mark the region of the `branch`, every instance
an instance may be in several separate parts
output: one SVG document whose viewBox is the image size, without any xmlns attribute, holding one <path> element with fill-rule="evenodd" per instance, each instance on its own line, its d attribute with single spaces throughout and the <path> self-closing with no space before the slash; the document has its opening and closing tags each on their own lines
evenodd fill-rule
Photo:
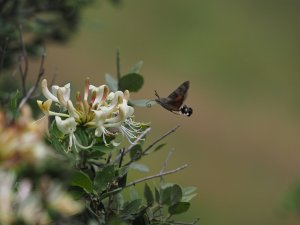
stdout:
<svg viewBox="0 0 300 225">
<path fill-rule="evenodd" d="M 149 127 L 128 147 L 128 149 L 116 156 L 116 157 L 113 163 L 114 163 L 120 160 L 122 156 L 123 157 L 124 156 L 131 151 L 134 146 L 136 146 L 141 139 L 144 138 L 144 137 L 147 133 L 151 131 L 151 128 Z M 127 162 L 126 166 L 128 164 Z"/>
<path fill-rule="evenodd" d="M 180 126 L 181 125 L 177 125 L 176 127 L 172 129 L 162 136 L 156 140 L 145 149 L 142 153 L 142 155 L 144 155 L 156 144 L 172 133 L 176 131 Z"/>
<path fill-rule="evenodd" d="M 40 65 L 39 72 L 37 76 L 36 81 L 33 87 L 31 87 L 31 88 L 22 99 L 19 104 L 18 109 L 21 109 L 22 107 L 34 94 L 37 89 L 41 79 L 44 74 L 45 70 L 44 69 L 45 54 L 45 52 L 42 56 Z"/>
<path fill-rule="evenodd" d="M 22 90 L 23 96 L 26 96 L 27 92 L 26 87 L 26 81 L 28 73 L 28 58 L 25 46 L 24 38 L 23 37 L 22 26 L 20 23 L 19 27 L 20 39 L 22 50 L 22 55 L 19 60 L 19 68 L 21 79 Z M 25 64 L 24 66 L 24 70 L 23 71 L 21 59 L 23 59 Z"/>
<path fill-rule="evenodd" d="M 177 125 L 177 126 L 166 133 L 150 144 L 139 156 L 144 155 L 156 144 L 165 138 L 169 135 L 177 130 L 180 126 L 181 125 Z M 138 159 L 138 157 L 133 157 L 135 158 L 132 158 L 129 162 L 125 164 L 125 166 L 130 165 L 130 164 Z M 134 147 L 132 146 L 131 145 L 128 149 L 128 151 L 130 147 Z"/>
<path fill-rule="evenodd" d="M 147 180 L 153 179 L 164 176 L 175 173 L 179 172 L 181 170 L 185 169 L 188 165 L 186 164 L 173 170 L 168 171 L 161 173 L 161 172 L 155 175 L 153 175 L 139 179 L 132 182 L 131 182 L 125 186 L 125 188 L 136 185 L 137 184 L 143 182 Z"/>
</svg>

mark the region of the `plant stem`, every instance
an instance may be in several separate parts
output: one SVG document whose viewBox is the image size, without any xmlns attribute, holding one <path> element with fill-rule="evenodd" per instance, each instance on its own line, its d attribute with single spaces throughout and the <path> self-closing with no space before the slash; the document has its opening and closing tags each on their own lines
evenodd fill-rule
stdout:
<svg viewBox="0 0 300 225">
<path fill-rule="evenodd" d="M 139 179 L 131 182 L 125 186 L 125 188 L 136 185 L 137 184 L 143 182 L 147 180 L 153 179 L 164 176 L 178 172 L 181 170 L 185 169 L 188 165 L 186 164 L 173 170 L 168 171 L 161 173 L 161 172 L 155 175 L 153 175 Z"/>
</svg>

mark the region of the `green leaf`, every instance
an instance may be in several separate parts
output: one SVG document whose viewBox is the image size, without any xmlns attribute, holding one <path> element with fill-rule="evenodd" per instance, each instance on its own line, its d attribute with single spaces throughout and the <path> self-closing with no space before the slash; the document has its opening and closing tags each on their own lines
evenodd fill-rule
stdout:
<svg viewBox="0 0 300 225">
<path fill-rule="evenodd" d="M 124 205 L 124 210 L 123 208 L 122 214 L 124 214 L 125 215 L 138 213 L 140 206 L 141 208 L 142 203 L 142 199 L 135 199 L 135 200 L 128 202 L 127 201 Z"/>
<path fill-rule="evenodd" d="M 197 187 L 191 186 L 190 187 L 186 187 L 182 188 L 183 195 L 189 195 L 193 193 L 197 190 Z"/>
<path fill-rule="evenodd" d="M 184 212 L 188 211 L 189 207 L 190 207 L 190 203 L 186 202 L 180 202 L 176 203 L 177 204 L 171 206 L 168 208 L 168 212 L 172 215 L 184 213 Z"/>
<path fill-rule="evenodd" d="M 133 147 L 130 152 L 130 158 L 133 160 L 139 160 L 137 159 L 141 158 L 142 152 L 142 148 L 140 144 L 138 144 L 134 146 Z"/>
<path fill-rule="evenodd" d="M 83 129 L 76 129 L 76 134 L 78 138 L 76 139 L 82 144 L 80 145 L 87 146 L 91 144 L 90 142 L 89 144 L 89 139 L 88 135 L 86 131 L 86 128 L 85 130 Z"/>
<path fill-rule="evenodd" d="M 102 169 L 102 171 L 98 171 L 94 180 L 94 186 L 97 191 L 101 191 L 106 188 L 107 184 L 113 180 L 115 176 L 115 172 L 114 165 L 109 165 Z"/>
<path fill-rule="evenodd" d="M 130 68 L 129 73 L 139 73 L 141 68 L 143 64 L 143 61 L 141 60 L 138 62 Z"/>
<path fill-rule="evenodd" d="M 138 199 L 139 199 L 139 195 L 135 187 L 131 187 L 130 190 L 130 198 L 132 201 Z"/>
<path fill-rule="evenodd" d="M 190 202 L 196 195 L 197 197 L 197 193 L 193 193 L 195 194 L 185 195 L 183 196 L 181 200 L 183 202 Z"/>
<path fill-rule="evenodd" d="M 135 73 L 132 73 L 122 76 L 119 82 L 119 89 L 122 91 L 129 90 L 127 91 L 133 92 L 137 92 L 143 85 L 144 81 L 143 77 L 139 74 Z"/>
<path fill-rule="evenodd" d="M 146 182 L 144 189 L 144 196 L 147 202 L 147 206 L 151 206 L 154 202 L 154 197 L 152 192 L 150 188 Z"/>
<path fill-rule="evenodd" d="M 122 208 L 123 208 L 124 203 L 124 199 L 122 194 L 120 193 L 117 194 L 113 196 L 113 200 L 111 205 L 111 209 L 112 208 L 119 210 Z"/>
<path fill-rule="evenodd" d="M 87 157 L 90 159 L 100 159 L 104 154 L 105 156 L 105 153 L 95 150 L 90 151 L 87 155 Z"/>
<path fill-rule="evenodd" d="M 170 186 L 164 189 L 162 189 L 161 196 L 161 203 L 164 204 L 171 205 L 171 198 L 172 186 Z"/>
<path fill-rule="evenodd" d="M 159 145 L 154 149 L 154 151 L 158 151 L 159 150 L 167 144 L 165 143 L 163 143 Z"/>
<path fill-rule="evenodd" d="M 86 174 L 80 171 L 76 171 L 73 176 L 71 181 L 71 185 L 73 186 L 77 186 L 82 188 L 83 189 L 88 193 L 92 193 L 93 189 L 92 188 L 92 182 L 89 176 Z"/>
<path fill-rule="evenodd" d="M 168 205 L 173 205 L 180 201 L 182 197 L 182 191 L 180 186 L 176 184 L 172 185 L 174 186 L 169 186 L 163 189 L 162 192 L 162 203 Z"/>
<path fill-rule="evenodd" d="M 173 205 L 179 202 L 182 198 L 182 190 L 180 186 L 176 184 L 172 186 L 171 196 L 170 201 L 171 201 L 171 205 Z"/>
<path fill-rule="evenodd" d="M 154 101 L 147 99 L 139 99 L 137 100 L 129 100 L 129 104 L 136 107 L 150 107 L 152 106 L 151 102 L 152 103 Z M 151 106 L 149 105 L 151 104 Z"/>
<path fill-rule="evenodd" d="M 105 74 L 105 80 L 107 85 L 109 86 L 110 90 L 114 92 L 118 90 L 118 81 L 113 78 L 110 74 Z"/>
<path fill-rule="evenodd" d="M 111 217 L 110 217 L 108 222 L 107 225 L 119 225 L 123 224 L 122 220 L 119 218 L 115 216 Z"/>
<path fill-rule="evenodd" d="M 71 186 L 68 192 L 72 195 L 72 197 L 76 200 L 77 200 L 81 198 L 85 193 L 85 191 L 81 188 L 76 186 L 72 186 L 72 188 Z"/>
<path fill-rule="evenodd" d="M 16 119 L 18 112 L 18 104 L 20 97 L 20 93 L 18 89 L 15 94 L 12 97 L 10 101 L 10 109 L 12 113 L 14 119 L 15 117 Z"/>
<path fill-rule="evenodd" d="M 160 194 L 159 190 L 155 187 L 155 198 L 156 202 L 160 204 Z"/>
<path fill-rule="evenodd" d="M 94 151 L 97 151 L 103 153 L 103 154 L 110 153 L 112 150 L 112 148 L 108 147 L 103 144 L 96 144 L 94 145 L 90 148 Z"/>
<path fill-rule="evenodd" d="M 197 193 L 193 193 L 198 189 L 196 187 L 190 186 L 192 187 L 188 187 L 182 188 L 183 196 L 181 201 L 184 202 L 190 202 L 196 195 L 197 197 Z"/>
<path fill-rule="evenodd" d="M 66 150 L 66 148 L 62 142 L 60 142 L 60 141 L 57 137 L 53 136 L 50 136 L 49 140 L 51 144 L 52 148 L 60 152 L 65 152 Z"/>
<path fill-rule="evenodd" d="M 144 164 L 135 163 L 131 163 L 130 166 L 130 168 L 136 170 L 140 172 L 149 172 L 149 168 Z"/>
</svg>

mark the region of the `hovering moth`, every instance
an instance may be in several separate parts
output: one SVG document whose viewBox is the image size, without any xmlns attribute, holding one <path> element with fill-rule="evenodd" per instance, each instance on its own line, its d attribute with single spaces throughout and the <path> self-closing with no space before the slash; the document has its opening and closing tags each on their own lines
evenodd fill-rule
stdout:
<svg viewBox="0 0 300 225">
<path fill-rule="evenodd" d="M 164 98 L 161 98 L 158 94 L 156 90 L 155 92 L 155 96 L 158 98 L 154 100 L 164 108 L 173 113 L 178 114 L 182 114 L 190 117 L 193 112 L 192 108 L 191 108 L 184 104 L 183 103 L 185 100 L 187 96 L 187 92 L 189 88 L 189 81 L 186 81 L 183 83 L 171 93 L 168 97 Z"/>
</svg>

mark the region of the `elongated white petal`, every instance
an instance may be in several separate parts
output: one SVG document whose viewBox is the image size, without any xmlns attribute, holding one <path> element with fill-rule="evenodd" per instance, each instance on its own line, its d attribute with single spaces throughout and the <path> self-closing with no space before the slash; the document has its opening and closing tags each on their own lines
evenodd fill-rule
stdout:
<svg viewBox="0 0 300 225">
<path fill-rule="evenodd" d="M 67 134 L 71 134 L 75 132 L 77 124 L 74 117 L 66 118 L 68 119 L 63 120 L 58 116 L 55 117 L 56 123 L 56 124 L 58 128 L 62 133 Z"/>
<path fill-rule="evenodd" d="M 45 79 L 43 79 L 41 83 L 42 91 L 43 95 L 48 99 L 50 99 L 55 102 L 59 102 L 58 101 L 57 97 L 50 92 L 47 85 L 47 80 Z"/>
</svg>

